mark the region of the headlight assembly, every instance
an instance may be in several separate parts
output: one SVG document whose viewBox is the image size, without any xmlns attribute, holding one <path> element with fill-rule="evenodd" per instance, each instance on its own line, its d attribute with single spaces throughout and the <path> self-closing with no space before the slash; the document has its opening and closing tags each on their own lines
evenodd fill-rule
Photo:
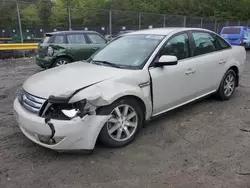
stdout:
<svg viewBox="0 0 250 188">
<path fill-rule="evenodd" d="M 96 112 L 95 111 L 96 108 L 85 99 L 82 100 L 74 103 L 62 103 L 62 99 L 60 103 L 58 99 L 58 103 L 52 103 L 48 109 L 45 114 L 45 116 L 49 116 L 51 119 L 68 120 L 72 119 L 78 116 L 81 118 L 88 114 L 92 114 Z"/>
<path fill-rule="evenodd" d="M 62 113 L 66 116 L 70 118 L 74 118 L 75 117 L 79 114 L 79 110 L 75 109 L 70 109 L 72 110 L 62 110 Z"/>
<path fill-rule="evenodd" d="M 47 50 L 47 55 L 49 56 L 53 56 L 54 54 L 54 50 L 50 45 Z"/>
</svg>

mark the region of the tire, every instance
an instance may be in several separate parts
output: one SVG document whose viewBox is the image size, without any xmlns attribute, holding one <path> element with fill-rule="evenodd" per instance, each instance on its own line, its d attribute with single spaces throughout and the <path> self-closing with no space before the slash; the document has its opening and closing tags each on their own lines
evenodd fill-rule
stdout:
<svg viewBox="0 0 250 188">
<path fill-rule="evenodd" d="M 217 92 L 217 96 L 220 100 L 224 101 L 230 99 L 234 93 L 236 87 L 237 81 L 237 77 L 235 71 L 234 71 L 231 69 L 229 69 L 224 76 L 222 80 L 219 88 Z"/>
<path fill-rule="evenodd" d="M 71 60 L 70 59 L 65 57 L 60 57 L 62 58 L 57 58 L 54 63 L 54 67 L 55 67 L 68 64 L 69 63 L 71 63 Z"/>
<path fill-rule="evenodd" d="M 111 105 L 100 108 L 97 112 L 98 115 L 108 115 L 112 114 L 112 118 L 104 125 L 99 135 L 99 141 L 104 145 L 107 147 L 114 148 L 118 148 L 123 147 L 129 144 L 135 139 L 136 135 L 142 127 L 144 118 L 143 116 L 143 112 L 138 101 L 132 98 L 125 98 L 123 99 L 119 99 L 113 103 Z M 120 113 L 117 113 L 118 108 Z"/>
</svg>

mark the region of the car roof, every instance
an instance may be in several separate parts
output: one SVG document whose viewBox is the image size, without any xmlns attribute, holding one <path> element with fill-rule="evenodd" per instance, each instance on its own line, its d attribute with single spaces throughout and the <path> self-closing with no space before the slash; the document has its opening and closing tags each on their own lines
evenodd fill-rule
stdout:
<svg viewBox="0 0 250 188">
<path fill-rule="evenodd" d="M 94 31 L 79 30 L 75 30 L 73 31 L 59 31 L 46 33 L 46 35 L 53 35 L 64 34 L 62 35 L 66 34 L 70 34 L 85 33 L 98 33 Z"/>
<path fill-rule="evenodd" d="M 129 33 L 125 34 L 125 35 L 142 34 L 147 34 L 151 35 L 149 34 L 162 35 L 167 35 L 171 33 L 186 31 L 194 30 L 198 31 L 196 30 L 211 32 L 214 32 L 209 30 L 198 28 L 192 28 L 176 27 L 171 27 L 167 28 L 158 28 L 142 30 Z"/>
</svg>

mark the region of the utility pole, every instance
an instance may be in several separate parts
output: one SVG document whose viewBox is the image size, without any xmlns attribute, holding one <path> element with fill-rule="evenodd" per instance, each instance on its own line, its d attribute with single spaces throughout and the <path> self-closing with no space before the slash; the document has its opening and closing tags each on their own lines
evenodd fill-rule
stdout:
<svg viewBox="0 0 250 188">
<path fill-rule="evenodd" d="M 20 13 L 18 0 L 16 0 L 17 15 L 18 19 L 19 29 L 20 33 L 21 43 L 23 43 L 23 38 L 22 27 Z"/>
</svg>

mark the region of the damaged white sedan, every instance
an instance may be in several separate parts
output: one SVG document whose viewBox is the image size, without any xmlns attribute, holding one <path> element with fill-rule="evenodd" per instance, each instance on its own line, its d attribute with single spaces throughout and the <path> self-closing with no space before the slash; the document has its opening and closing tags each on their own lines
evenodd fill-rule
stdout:
<svg viewBox="0 0 250 188">
<path fill-rule="evenodd" d="M 144 121 L 149 120 L 153 117 L 208 95 L 215 94 L 222 100 L 227 100 L 232 96 L 239 83 L 239 79 L 245 66 L 246 53 L 243 47 L 232 46 L 214 32 L 201 29 L 175 28 L 167 28 L 138 31 L 121 36 L 111 42 L 105 47 L 96 53 L 88 60 L 84 62 L 78 62 L 44 71 L 32 76 L 25 82 L 19 95 L 14 102 L 14 113 L 21 130 L 30 140 L 44 147 L 59 151 L 70 150 L 93 150 L 98 138 L 106 147 L 121 147 L 131 143 L 143 125 Z"/>
</svg>

